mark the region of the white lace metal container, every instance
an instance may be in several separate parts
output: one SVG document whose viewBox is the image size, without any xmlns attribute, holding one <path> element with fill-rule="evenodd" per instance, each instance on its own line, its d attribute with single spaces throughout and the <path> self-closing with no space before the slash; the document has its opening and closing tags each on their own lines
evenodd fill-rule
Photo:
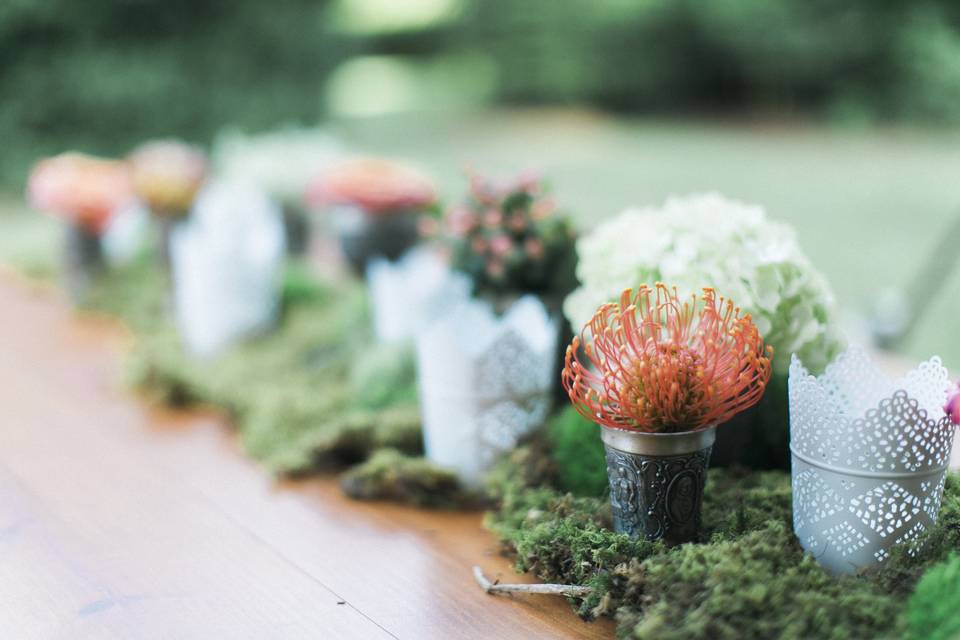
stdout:
<svg viewBox="0 0 960 640">
<path fill-rule="evenodd" d="M 519 439 L 543 423 L 551 405 L 559 325 L 538 298 L 525 296 L 514 303 L 503 316 L 497 317 L 488 303 L 472 299 L 464 300 L 420 332 L 416 342 L 426 456 L 433 462 L 456 471 L 464 484 L 476 486 L 498 455 L 514 448 Z"/>
<path fill-rule="evenodd" d="M 379 341 L 383 343 L 396 343 L 414 339 L 419 331 L 430 323 L 450 300 L 463 300 L 468 296 L 471 287 L 469 279 L 461 274 L 453 273 L 445 262 L 430 248 L 418 247 L 409 251 L 395 262 L 380 256 L 373 258 L 367 263 L 366 277 L 369 287 L 375 332 Z"/>
<path fill-rule="evenodd" d="M 242 337 L 265 330 L 273 324 L 279 304 L 279 285 L 285 252 L 284 232 L 280 209 L 258 188 L 240 183 L 217 182 L 205 187 L 197 199 L 190 218 L 174 228 L 171 237 L 171 260 L 175 313 L 179 331 L 188 350 L 198 356 L 210 355 Z"/>
<path fill-rule="evenodd" d="M 897 381 L 890 380 L 861 350 L 852 349 L 840 355 L 819 378 L 810 374 L 795 355 L 792 360 L 789 375 L 790 420 L 794 530 L 802 546 L 833 574 L 850 573 L 886 561 L 894 544 L 915 540 L 937 520 L 955 429 L 943 410 L 950 386 L 949 375 L 938 357 L 932 358 Z"/>
</svg>

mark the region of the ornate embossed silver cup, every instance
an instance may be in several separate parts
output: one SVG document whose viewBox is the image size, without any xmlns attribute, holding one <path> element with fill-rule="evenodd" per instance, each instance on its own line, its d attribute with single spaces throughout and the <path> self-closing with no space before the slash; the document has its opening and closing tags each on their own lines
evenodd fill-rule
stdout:
<svg viewBox="0 0 960 640">
<path fill-rule="evenodd" d="M 662 539 L 671 545 L 695 540 L 699 534 L 702 499 L 711 450 L 715 439 L 716 427 L 677 433 L 648 433 L 602 426 L 601 436 L 605 447 L 614 529 L 618 532 L 653 540 Z"/>
</svg>

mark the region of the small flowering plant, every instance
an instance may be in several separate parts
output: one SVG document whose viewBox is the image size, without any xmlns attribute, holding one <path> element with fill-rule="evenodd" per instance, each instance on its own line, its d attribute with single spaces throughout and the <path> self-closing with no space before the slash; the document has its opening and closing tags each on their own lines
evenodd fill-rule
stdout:
<svg viewBox="0 0 960 640">
<path fill-rule="evenodd" d="M 155 215 L 166 218 L 176 218 L 185 215 L 189 210 L 197 193 L 206 180 L 208 171 L 207 157 L 203 150 L 178 140 L 171 139 L 148 142 L 135 149 L 128 158 L 136 194 L 150 209 Z"/>
<path fill-rule="evenodd" d="M 134 197 L 127 165 L 119 161 L 99 158 L 79 153 L 69 152 L 43 160 L 35 165 L 28 179 L 27 198 L 31 206 L 40 211 L 63 218 L 87 232 L 97 235 L 103 232 L 115 212 Z"/>
<path fill-rule="evenodd" d="M 469 194 L 465 202 L 447 211 L 442 220 L 442 231 L 452 247 L 452 267 L 470 276 L 474 284 L 474 292 L 477 296 L 532 293 L 543 297 L 567 295 L 576 285 L 575 268 L 575 231 L 568 217 L 557 214 L 555 202 L 546 193 L 542 182 L 537 176 L 523 175 L 506 184 L 497 184 L 477 174 L 471 174 Z"/>
<path fill-rule="evenodd" d="M 561 382 L 577 412 L 601 426 L 601 438 L 604 444 L 614 531 L 674 545 L 695 540 L 699 534 L 703 493 L 717 425 L 759 402 L 770 380 L 772 349 L 766 345 L 750 316 L 742 314 L 732 301 L 717 296 L 712 288 L 704 288 L 701 295 L 679 296 L 677 288 L 659 284 L 624 290 L 618 302 L 604 303 L 567 348 Z"/>
<path fill-rule="evenodd" d="M 385 159 L 368 157 L 349 159 L 322 173 L 308 187 L 306 196 L 308 204 L 315 206 L 354 206 L 370 215 L 379 216 L 408 211 L 426 209 L 436 201 L 436 194 L 432 183 L 424 174 L 410 166 Z"/>
<path fill-rule="evenodd" d="M 603 304 L 568 348 L 561 380 L 576 410 L 585 417 L 604 426 L 647 433 L 679 433 L 704 429 L 724 422 L 758 402 L 771 375 L 772 348 L 766 346 L 750 315 L 743 315 L 733 302 L 717 296 L 712 288 L 704 288 L 702 295 L 682 299 L 676 289 L 658 283 L 653 288 L 642 284 L 636 291 L 625 289 L 618 302 Z"/>
</svg>

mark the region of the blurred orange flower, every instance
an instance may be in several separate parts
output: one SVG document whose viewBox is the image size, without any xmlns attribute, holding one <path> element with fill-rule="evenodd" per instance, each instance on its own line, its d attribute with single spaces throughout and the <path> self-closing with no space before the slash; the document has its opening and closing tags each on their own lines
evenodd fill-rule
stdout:
<svg viewBox="0 0 960 640">
<path fill-rule="evenodd" d="M 132 152 L 128 159 L 130 164 L 134 188 L 137 194 L 157 215 L 176 216 L 185 214 L 192 204 L 197 192 L 206 180 L 207 174 L 207 161 L 205 153 L 199 148 L 177 140 L 158 140 L 143 144 Z"/>
<path fill-rule="evenodd" d="M 424 174 L 409 166 L 378 158 L 354 158 L 317 177 L 308 188 L 307 200 L 312 206 L 354 205 L 370 213 L 379 214 L 401 210 L 422 208 L 434 203 L 437 195 L 431 182 Z"/>
<path fill-rule="evenodd" d="M 702 296 L 680 300 L 676 289 L 657 283 L 654 288 L 642 284 L 636 293 L 627 288 L 617 303 L 603 304 L 567 349 L 562 382 L 579 414 L 604 426 L 647 432 L 684 432 L 720 424 L 759 401 L 771 374 L 771 348 L 767 347 L 748 314 L 742 316 L 732 301 L 717 297 L 712 289 L 704 288 Z"/>
<path fill-rule="evenodd" d="M 31 206 L 38 210 L 68 219 L 96 233 L 100 233 L 106 226 L 114 212 L 134 197 L 127 165 L 120 161 L 99 158 L 71 151 L 41 161 L 34 166 L 28 179 L 27 198 Z"/>
</svg>

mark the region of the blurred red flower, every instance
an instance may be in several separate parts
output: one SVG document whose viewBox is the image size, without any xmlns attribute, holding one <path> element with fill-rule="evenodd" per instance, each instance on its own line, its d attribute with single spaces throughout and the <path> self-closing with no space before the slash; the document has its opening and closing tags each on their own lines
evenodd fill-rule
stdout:
<svg viewBox="0 0 960 640">
<path fill-rule="evenodd" d="M 369 213 L 378 214 L 427 207 L 435 202 L 436 194 L 432 183 L 425 175 L 410 166 L 378 158 L 357 158 L 346 161 L 315 178 L 308 188 L 306 199 L 311 206 L 354 205 Z"/>
<path fill-rule="evenodd" d="M 117 209 L 134 197 L 130 175 L 127 165 L 121 161 L 98 158 L 80 153 L 70 152 L 42 160 L 35 165 L 28 179 L 27 198 L 31 206 L 38 210 L 70 220 L 96 233 L 101 233 Z"/>
</svg>

